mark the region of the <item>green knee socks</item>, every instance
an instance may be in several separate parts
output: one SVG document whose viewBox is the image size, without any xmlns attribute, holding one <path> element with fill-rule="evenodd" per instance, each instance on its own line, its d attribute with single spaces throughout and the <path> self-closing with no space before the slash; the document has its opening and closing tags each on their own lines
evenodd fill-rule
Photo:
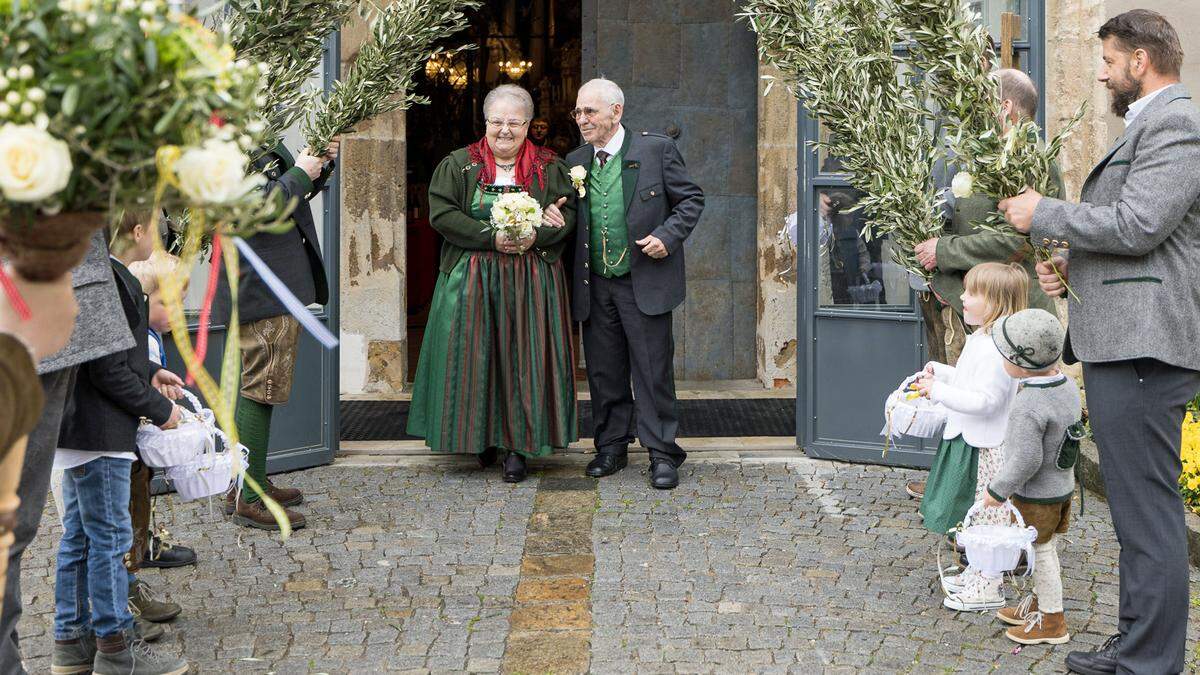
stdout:
<svg viewBox="0 0 1200 675">
<path fill-rule="evenodd" d="M 249 449 L 247 474 L 262 488 L 264 487 L 267 476 L 266 468 L 267 452 L 273 406 L 264 404 L 239 396 L 236 409 L 235 419 L 241 443 Z M 249 503 L 259 501 L 261 496 L 253 489 L 248 488 L 243 491 L 243 500 Z"/>
</svg>

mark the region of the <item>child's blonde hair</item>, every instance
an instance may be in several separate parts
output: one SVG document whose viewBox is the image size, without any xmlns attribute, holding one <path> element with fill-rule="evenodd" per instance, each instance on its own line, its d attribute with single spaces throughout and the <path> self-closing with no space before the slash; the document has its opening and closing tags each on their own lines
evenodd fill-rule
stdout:
<svg viewBox="0 0 1200 675">
<path fill-rule="evenodd" d="M 1017 263 L 988 262 L 973 266 L 964 277 L 965 290 L 972 295 L 982 298 L 987 304 L 987 315 L 981 318 L 980 328 L 985 331 L 989 331 L 993 323 L 1002 317 L 1013 314 L 1027 308 L 1028 303 L 1029 281 L 1026 271 Z"/>
<path fill-rule="evenodd" d="M 160 251 L 155 251 L 148 260 L 135 262 L 129 265 L 129 271 L 140 281 L 144 295 L 151 296 L 159 290 L 159 279 L 160 275 L 174 274 L 179 265 L 179 257 Z"/>
</svg>

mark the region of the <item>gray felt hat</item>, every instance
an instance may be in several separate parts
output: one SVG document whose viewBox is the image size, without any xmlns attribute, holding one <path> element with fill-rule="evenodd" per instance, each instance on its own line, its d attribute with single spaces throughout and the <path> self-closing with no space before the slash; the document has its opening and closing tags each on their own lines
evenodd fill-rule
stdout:
<svg viewBox="0 0 1200 675">
<path fill-rule="evenodd" d="M 1057 363 L 1062 354 L 1065 337 L 1065 330 L 1058 318 L 1052 314 L 1042 309 L 1026 309 L 1001 319 L 992 327 L 992 339 L 1003 357 L 1015 365 L 1030 370 L 1044 370 Z"/>
</svg>

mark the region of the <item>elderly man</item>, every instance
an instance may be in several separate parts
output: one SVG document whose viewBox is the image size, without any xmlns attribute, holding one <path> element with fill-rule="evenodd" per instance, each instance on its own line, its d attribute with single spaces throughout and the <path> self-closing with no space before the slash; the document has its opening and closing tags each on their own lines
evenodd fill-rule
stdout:
<svg viewBox="0 0 1200 675">
<path fill-rule="evenodd" d="M 1029 307 L 1043 309 L 1056 315 L 1054 302 L 1038 285 L 1032 251 L 1022 237 L 1006 235 L 979 229 L 977 224 L 985 221 L 996 209 L 997 201 L 982 195 L 958 198 L 947 192 L 949 224 L 947 234 L 918 244 L 915 249 L 918 260 L 926 269 L 935 272 L 929 286 L 943 305 L 940 318 L 943 322 L 945 339 L 945 363 L 955 365 L 965 343 L 967 328 L 963 318 L 962 296 L 966 272 L 976 265 L 986 262 L 1020 262 L 1030 276 Z M 1024 72 L 1014 69 L 1000 69 L 994 75 L 999 82 L 1002 101 L 1002 115 L 1006 126 L 1035 118 L 1038 106 L 1038 91 L 1032 79 Z M 923 496 L 925 482 L 909 482 L 905 487 L 909 495 L 918 498 Z M 1056 165 L 1052 170 L 1059 194 L 1065 193 Z"/>
<path fill-rule="evenodd" d="M 573 317 L 582 323 L 597 454 L 586 470 L 589 476 L 604 477 L 627 466 L 627 448 L 633 437 L 633 412 L 637 409 L 637 436 L 650 453 L 650 484 L 657 489 L 672 489 L 678 485 L 678 468 L 687 456 L 676 442 L 677 423 L 673 363 L 672 311 L 685 299 L 684 243 L 700 218 L 704 202 L 702 189 L 690 179 L 678 149 L 669 137 L 648 132 L 630 133 L 623 127 L 624 94 L 614 82 L 595 78 L 580 88 L 573 116 L 587 144 L 567 154 L 573 174 L 582 170 L 575 251 Z M 555 210 L 547 210 L 548 223 L 557 224 L 561 219 Z"/>
<path fill-rule="evenodd" d="M 1091 425 L 1100 454 L 1102 474 L 1121 551 L 1118 632 L 1096 651 L 1069 653 L 1067 667 L 1078 673 L 1179 673 L 1183 669 L 1189 599 L 1187 535 L 1179 490 L 1181 429 L 1186 403 L 1200 388 L 1200 290 L 1194 278 L 1200 262 L 1200 113 L 1179 78 L 1183 53 L 1176 31 L 1159 13 L 1135 9 L 1111 19 L 1100 28 L 1104 57 L 1099 79 L 1109 88 L 1113 112 L 1126 118 L 1126 130 L 1086 179 L 1080 204 L 1049 198 L 1030 190 L 999 203 L 1009 222 L 1039 243 L 1071 250 L 1068 282 L 1078 298 L 1071 301 L 1068 347 L 1082 363 Z M 1060 257 L 1038 266 L 1041 287 L 1054 296 L 1065 292 L 1059 276 L 1068 277 L 1067 259 Z"/>
</svg>

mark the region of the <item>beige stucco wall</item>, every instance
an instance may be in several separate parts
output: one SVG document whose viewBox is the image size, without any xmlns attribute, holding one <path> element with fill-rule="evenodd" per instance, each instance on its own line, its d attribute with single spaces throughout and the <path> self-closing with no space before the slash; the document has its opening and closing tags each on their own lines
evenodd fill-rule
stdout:
<svg viewBox="0 0 1200 675">
<path fill-rule="evenodd" d="M 399 392 L 406 377 L 406 301 L 405 294 L 406 232 L 405 205 L 406 133 L 404 112 L 396 111 L 361 126 L 356 133 L 343 138 L 341 225 L 341 274 L 340 278 L 341 328 L 340 373 L 341 394 L 377 393 L 390 394 Z M 343 76 L 368 34 L 361 21 L 357 19 L 343 29 L 341 37 Z"/>
</svg>

